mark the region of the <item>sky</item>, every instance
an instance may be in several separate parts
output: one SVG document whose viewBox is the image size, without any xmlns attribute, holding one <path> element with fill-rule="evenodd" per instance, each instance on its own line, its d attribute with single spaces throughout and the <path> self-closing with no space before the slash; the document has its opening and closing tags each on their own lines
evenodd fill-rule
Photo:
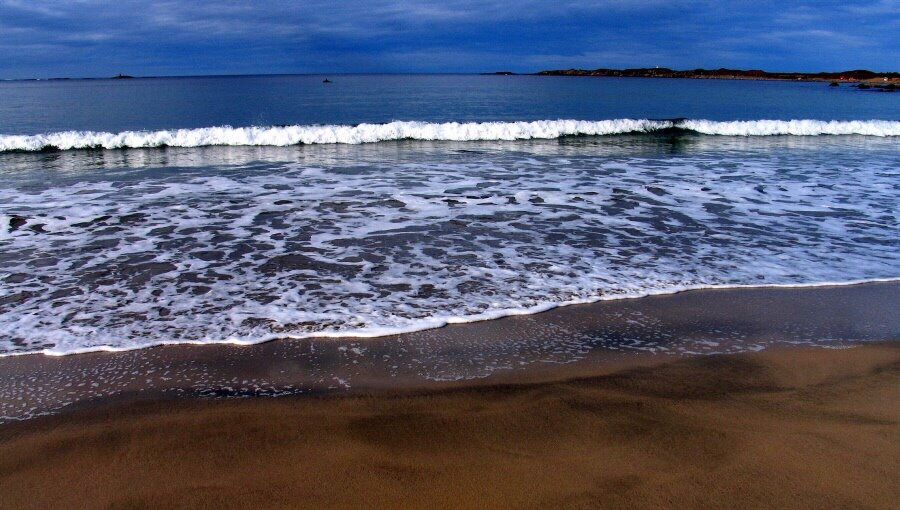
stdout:
<svg viewBox="0 0 900 510">
<path fill-rule="evenodd" d="M 539 71 L 543 69 L 581 68 L 666 67 L 680 69 L 725 67 L 777 71 L 834 71 L 865 68 L 880 71 L 900 71 L 900 0 L 743 1 L 685 0 L 404 0 L 215 1 L 193 0 L 0 0 L 0 78 L 103 77 L 120 73 L 138 76 L 165 76 L 215 74 Z"/>
</svg>

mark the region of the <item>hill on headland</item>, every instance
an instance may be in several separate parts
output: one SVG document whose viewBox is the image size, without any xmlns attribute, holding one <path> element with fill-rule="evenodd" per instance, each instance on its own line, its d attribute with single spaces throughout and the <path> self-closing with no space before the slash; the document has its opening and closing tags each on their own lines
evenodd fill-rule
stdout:
<svg viewBox="0 0 900 510">
<path fill-rule="evenodd" d="M 893 83 L 900 82 L 900 73 L 894 72 L 875 72 L 867 70 L 851 70 L 839 72 L 821 72 L 813 73 L 791 72 L 769 72 L 761 70 L 744 70 L 723 68 L 712 69 L 675 70 L 668 68 L 656 67 L 654 68 L 641 68 L 619 69 L 600 68 L 591 70 L 577 69 L 545 70 L 530 74 L 546 76 L 586 76 L 609 77 L 644 77 L 667 78 L 722 79 L 783 80 L 847 82 L 870 82 Z M 492 74 L 500 74 L 507 75 L 512 73 L 506 71 Z"/>
</svg>

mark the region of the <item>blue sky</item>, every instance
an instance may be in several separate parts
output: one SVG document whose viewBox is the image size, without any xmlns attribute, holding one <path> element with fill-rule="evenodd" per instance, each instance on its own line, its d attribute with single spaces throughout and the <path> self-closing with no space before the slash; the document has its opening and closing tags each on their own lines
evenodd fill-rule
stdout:
<svg viewBox="0 0 900 510">
<path fill-rule="evenodd" d="M 541 69 L 664 66 L 676 68 L 725 67 L 807 71 L 865 68 L 897 72 L 900 55 L 900 0 L 791 1 L 635 0 L 404 1 L 368 0 L 253 1 L 87 0 L 51 1 L 29 0 L 0 0 L 0 78 L 109 76 L 115 74 L 164 75 L 275 73 L 536 71 Z"/>
</svg>

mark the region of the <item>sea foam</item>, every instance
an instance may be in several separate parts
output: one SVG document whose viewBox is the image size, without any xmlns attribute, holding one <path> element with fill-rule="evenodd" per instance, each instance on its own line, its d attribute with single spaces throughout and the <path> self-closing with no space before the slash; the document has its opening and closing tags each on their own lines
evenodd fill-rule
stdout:
<svg viewBox="0 0 900 510">
<path fill-rule="evenodd" d="M 559 138 L 569 136 L 598 136 L 633 133 L 648 133 L 671 129 L 678 129 L 707 135 L 746 136 L 795 135 L 805 136 L 828 135 L 856 135 L 886 137 L 900 136 L 900 121 L 869 120 L 863 121 L 780 120 L 722 121 L 682 119 L 675 120 L 613 119 L 594 121 L 572 120 L 545 120 L 526 122 L 431 123 L 427 122 L 397 121 L 381 124 L 335 125 L 302 125 L 259 127 L 234 127 L 228 126 L 152 131 L 126 131 L 118 133 L 90 131 L 68 131 L 31 135 L 0 135 L 0 152 L 19 151 L 144 148 L 163 147 L 242 146 L 286 146 L 306 144 L 357 144 L 399 140 L 455 141 L 500 141 Z"/>
<path fill-rule="evenodd" d="M 304 154 L 299 161 L 259 162 L 249 150 L 245 164 L 213 165 L 188 171 L 130 172 L 85 171 L 70 178 L 48 179 L 44 169 L 8 177 L 0 196 L 0 356 L 29 353 L 64 354 L 103 350 L 120 350 L 172 343 L 256 343 L 282 337 L 373 336 L 541 311 L 554 306 L 712 287 L 815 284 L 895 279 L 900 275 L 896 148 L 893 140 L 825 139 L 812 150 L 794 150 L 781 139 L 717 139 L 721 144 L 686 144 L 675 152 L 602 152 L 593 144 L 522 144 L 515 150 L 492 150 L 493 143 L 472 144 L 462 151 L 415 143 L 401 151 L 368 151 L 358 146 L 347 154 Z"/>
</svg>

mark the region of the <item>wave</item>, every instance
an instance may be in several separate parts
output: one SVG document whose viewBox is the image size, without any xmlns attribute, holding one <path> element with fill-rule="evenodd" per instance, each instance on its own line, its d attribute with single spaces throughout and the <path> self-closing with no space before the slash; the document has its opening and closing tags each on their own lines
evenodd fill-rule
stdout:
<svg viewBox="0 0 900 510">
<path fill-rule="evenodd" d="M 782 135 L 805 136 L 832 135 L 856 135 L 886 137 L 900 136 L 900 121 L 891 121 L 875 120 L 861 121 L 777 120 L 729 121 L 691 120 L 677 121 L 673 127 L 708 135 L 733 136 L 771 136 Z"/>
<path fill-rule="evenodd" d="M 722 121 L 685 119 L 663 120 L 635 119 L 614 119 L 595 121 L 563 120 L 545 120 L 526 122 L 510 122 L 434 123 L 411 121 L 398 121 L 380 124 L 338 125 L 302 125 L 259 127 L 234 127 L 226 126 L 186 129 L 150 131 L 126 131 L 118 133 L 87 131 L 69 131 L 32 135 L 0 135 L 0 152 L 26 152 L 48 150 L 108 149 L 175 147 L 236 146 L 288 146 L 306 144 L 357 144 L 399 140 L 450 141 L 504 141 L 538 139 L 554 139 L 569 136 L 597 136 L 678 130 L 706 135 L 737 136 L 764 136 L 783 135 L 806 136 L 829 135 L 856 135 L 886 137 L 900 136 L 900 121 L 869 120 L 859 121 L 781 120 Z"/>
</svg>

